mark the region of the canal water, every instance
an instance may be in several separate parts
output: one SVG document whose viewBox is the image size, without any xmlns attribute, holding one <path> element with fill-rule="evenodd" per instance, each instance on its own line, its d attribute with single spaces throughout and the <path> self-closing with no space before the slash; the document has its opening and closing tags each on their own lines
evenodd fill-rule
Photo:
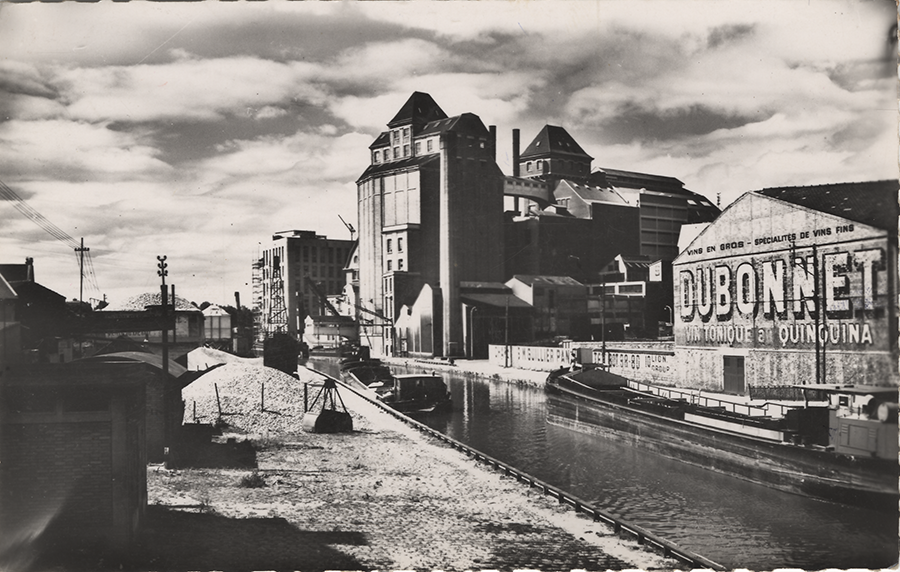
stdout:
<svg viewBox="0 0 900 572">
<path fill-rule="evenodd" d="M 665 458 L 603 437 L 588 435 L 547 423 L 547 396 L 541 388 L 480 379 L 470 375 L 442 373 L 451 391 L 454 404 L 452 413 L 422 417 L 418 420 L 477 450 L 505 462 L 617 516 L 645 528 L 677 544 L 731 568 L 766 570 L 782 567 L 809 569 L 836 568 L 882 568 L 898 563 L 898 512 L 860 509 L 789 494 Z M 317 361 L 313 366 L 336 375 L 334 362 Z"/>
</svg>

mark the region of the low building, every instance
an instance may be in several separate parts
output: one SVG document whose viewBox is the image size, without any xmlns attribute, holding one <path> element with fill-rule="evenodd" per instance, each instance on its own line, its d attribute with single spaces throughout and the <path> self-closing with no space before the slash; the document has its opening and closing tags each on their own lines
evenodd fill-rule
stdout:
<svg viewBox="0 0 900 572">
<path fill-rule="evenodd" d="M 533 308 L 533 340 L 547 340 L 560 337 L 579 339 L 588 339 L 589 324 L 587 312 L 587 289 L 583 284 L 567 276 L 540 276 L 516 275 L 506 282 L 514 295 L 528 304 Z"/>
<path fill-rule="evenodd" d="M 620 340 L 628 338 L 654 339 L 658 337 L 661 323 L 671 326 L 672 308 L 672 292 L 671 265 L 662 261 L 651 261 L 646 257 L 617 255 L 600 273 L 602 282 L 588 285 L 588 311 L 592 339 Z M 651 268 L 658 268 L 656 279 L 651 278 Z"/>
<path fill-rule="evenodd" d="M 204 332 L 206 341 L 221 344 L 225 344 L 230 347 L 233 335 L 231 314 L 222 308 L 216 305 L 210 305 L 202 311 L 204 319 Z"/>
<path fill-rule="evenodd" d="M 675 282 L 675 317 L 676 385 L 745 395 L 751 386 L 802 384 L 898 384 L 898 201 L 898 181 L 884 181 L 767 189 L 746 194 L 733 203 L 689 244 L 673 263 Z"/>
<path fill-rule="evenodd" d="M 354 343 L 358 341 L 358 324 L 352 317 L 341 315 L 324 315 L 320 316 L 306 316 L 303 340 L 311 349 L 322 348 L 336 348 L 348 343 Z"/>
<path fill-rule="evenodd" d="M 92 363 L 77 361 L 72 363 L 22 365 L 5 370 L 0 378 L 0 536 L 6 541 L 40 539 L 42 547 L 49 550 L 97 548 L 123 551 L 136 537 L 147 506 L 146 474 L 147 454 L 144 437 L 145 385 L 158 376 L 153 367 L 140 363 Z"/>
</svg>

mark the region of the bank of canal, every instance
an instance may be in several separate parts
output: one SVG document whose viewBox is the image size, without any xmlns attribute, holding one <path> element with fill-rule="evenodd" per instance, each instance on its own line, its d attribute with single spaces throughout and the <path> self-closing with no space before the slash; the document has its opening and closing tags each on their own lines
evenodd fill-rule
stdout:
<svg viewBox="0 0 900 572">
<path fill-rule="evenodd" d="M 461 368 L 440 368 L 454 399 L 452 414 L 420 417 L 419 421 L 459 441 L 690 550 L 733 568 L 770 569 L 787 566 L 806 569 L 837 568 L 880 568 L 896 564 L 898 553 L 896 513 L 871 511 L 785 493 L 682 463 L 596 436 L 587 435 L 547 424 L 547 398 L 542 388 L 529 383 L 517 384 L 467 373 Z M 431 364 L 390 365 L 397 373 L 433 370 Z M 316 365 L 319 369 L 337 368 L 324 360 Z"/>
</svg>

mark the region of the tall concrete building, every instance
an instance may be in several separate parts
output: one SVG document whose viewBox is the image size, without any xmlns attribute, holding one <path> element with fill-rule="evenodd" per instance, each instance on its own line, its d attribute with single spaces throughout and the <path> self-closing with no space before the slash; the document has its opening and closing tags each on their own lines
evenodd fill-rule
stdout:
<svg viewBox="0 0 900 572">
<path fill-rule="evenodd" d="M 396 345 L 418 348 L 416 353 L 447 356 L 463 354 L 463 332 L 458 285 L 464 281 L 499 281 L 503 275 L 503 175 L 495 161 L 495 130 L 486 128 L 478 116 L 467 112 L 450 118 L 428 94 L 415 91 L 371 145 L 371 164 L 358 179 L 359 283 L 360 341 L 370 346 L 374 354 L 393 354 Z M 414 327 L 398 332 L 395 327 L 402 307 L 420 318 Z"/>
<path fill-rule="evenodd" d="M 257 340 L 262 341 L 268 335 L 277 332 L 284 332 L 299 340 L 302 335 L 306 316 L 322 316 L 328 312 L 324 301 L 326 296 L 340 294 L 345 284 L 344 270 L 354 246 L 354 241 L 328 238 L 307 230 L 291 230 L 274 233 L 271 243 L 261 250 L 260 257 L 253 265 L 254 306 Z"/>
</svg>

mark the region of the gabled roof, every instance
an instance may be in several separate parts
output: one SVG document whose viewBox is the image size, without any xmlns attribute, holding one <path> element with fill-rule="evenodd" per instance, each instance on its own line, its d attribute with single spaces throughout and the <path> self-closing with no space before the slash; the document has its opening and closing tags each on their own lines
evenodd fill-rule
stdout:
<svg viewBox="0 0 900 572">
<path fill-rule="evenodd" d="M 357 181 L 358 182 L 370 176 L 390 171 L 423 166 L 429 163 L 434 162 L 439 160 L 439 155 L 435 154 L 420 156 L 410 157 L 385 163 L 370 165 L 360 176 Z"/>
<path fill-rule="evenodd" d="M 391 128 L 407 124 L 412 124 L 416 126 L 424 124 L 434 120 L 446 118 L 446 114 L 437 104 L 429 94 L 415 91 L 410 97 L 394 117 L 387 125 Z"/>
<path fill-rule="evenodd" d="M 590 203 L 617 204 L 633 206 L 619 193 L 613 188 L 603 188 L 594 186 L 579 184 L 569 180 L 565 179 L 560 181 L 558 187 L 564 185 L 568 186 L 573 192 L 577 196 L 585 202 Z"/>
<path fill-rule="evenodd" d="M 17 299 L 17 294 L 4 277 L 0 273 L 0 299 Z"/>
<path fill-rule="evenodd" d="M 563 127 L 550 125 L 545 125 L 539 133 L 520 156 L 522 160 L 534 157 L 542 157 L 551 154 L 559 154 L 586 159 L 590 162 L 593 158 L 586 153 Z"/>
<path fill-rule="evenodd" d="M 881 181 L 858 182 L 792 187 L 780 187 L 763 189 L 755 192 L 763 195 L 865 224 L 897 234 L 899 208 L 898 203 L 898 191 L 900 184 L 897 180 L 883 180 Z"/>
</svg>

